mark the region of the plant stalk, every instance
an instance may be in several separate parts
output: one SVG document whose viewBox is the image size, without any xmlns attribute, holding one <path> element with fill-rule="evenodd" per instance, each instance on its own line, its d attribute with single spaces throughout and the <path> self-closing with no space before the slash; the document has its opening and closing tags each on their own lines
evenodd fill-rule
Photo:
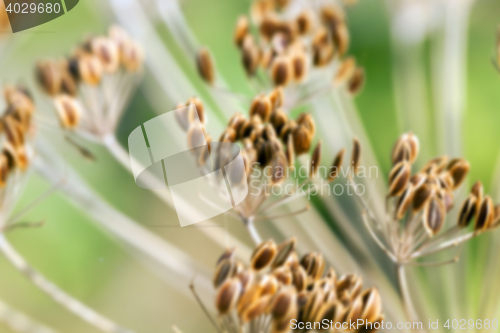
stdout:
<svg viewBox="0 0 500 333">
<path fill-rule="evenodd" d="M 404 265 L 398 264 L 396 267 L 397 271 L 397 277 L 400 289 L 400 291 L 403 301 L 405 309 L 406 314 L 409 321 L 414 322 L 419 322 L 417 313 L 414 306 L 408 286 L 405 269 Z"/>
</svg>

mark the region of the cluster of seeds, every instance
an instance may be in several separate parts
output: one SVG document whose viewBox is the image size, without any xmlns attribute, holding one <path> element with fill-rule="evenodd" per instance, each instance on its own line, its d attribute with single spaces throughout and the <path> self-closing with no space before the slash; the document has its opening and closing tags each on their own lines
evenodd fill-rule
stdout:
<svg viewBox="0 0 500 333">
<path fill-rule="evenodd" d="M 304 332 L 318 327 L 317 323 L 327 319 L 333 329 L 328 331 L 338 332 L 349 331 L 341 328 L 343 323 L 354 322 L 361 318 L 368 325 L 354 332 L 375 332 L 374 323 L 383 321 L 381 298 L 376 288 L 362 290 L 362 277 L 351 274 L 338 277 L 332 267 L 325 273 L 325 263 L 321 254 L 312 252 L 300 258 L 295 251 L 295 238 L 277 245 L 271 240 L 262 243 L 253 251 L 249 267 L 234 259 L 234 249 L 228 250 L 218 260 L 213 282 L 217 292 L 215 304 L 219 315 L 219 323 L 223 332 L 288 332 L 294 319 L 305 324 Z"/>
<path fill-rule="evenodd" d="M 307 153 L 311 150 L 316 129 L 314 121 L 309 113 L 302 113 L 295 119 L 290 119 L 286 112 L 281 108 L 283 99 L 282 89 L 278 87 L 268 94 L 259 94 L 251 103 L 248 118 L 239 112 L 233 115 L 217 142 L 222 143 L 237 143 L 241 145 L 241 153 L 245 164 L 246 179 L 233 179 L 233 183 L 250 182 L 250 178 L 260 180 L 260 190 L 255 192 L 255 185 L 249 189 L 249 194 L 242 204 L 235 207 L 238 217 L 245 221 L 253 220 L 257 214 L 264 213 L 266 209 L 259 209 L 269 195 L 265 189 L 282 183 L 288 179 L 292 180 L 291 176 L 297 156 Z M 189 148 L 196 147 L 200 137 L 204 137 L 209 146 L 214 142 L 204 127 L 206 120 L 204 108 L 200 100 L 192 97 L 186 104 L 179 104 L 175 112 L 179 124 L 187 133 Z M 304 185 L 317 174 L 317 168 L 320 164 L 321 158 L 321 142 L 318 142 L 313 150 L 307 179 L 300 185 Z M 334 159 L 331 168 L 334 172 L 329 172 L 327 179 L 330 183 L 339 176 L 338 169 L 342 166 L 344 150 L 341 150 Z M 202 168 L 209 156 L 206 150 L 195 150 L 199 154 L 197 160 Z M 200 122 L 192 122 L 196 111 Z M 220 153 L 215 159 L 226 158 Z M 260 170 L 261 177 L 256 176 L 256 170 Z"/>
<path fill-rule="evenodd" d="M 419 143 L 417 137 L 410 133 L 402 135 L 396 142 L 392 152 L 392 160 L 393 166 L 389 176 L 389 192 L 387 198 L 387 205 L 389 220 L 387 225 L 380 225 L 374 218 L 372 213 L 365 215 L 365 221 L 378 241 L 386 250 L 394 261 L 401 264 L 409 263 L 411 260 L 455 246 L 485 231 L 490 230 L 500 225 L 500 206 L 495 207 L 491 198 L 483 194 L 483 187 L 479 181 L 473 186 L 470 194 L 460 208 L 457 223 L 443 232 L 447 215 L 454 206 L 454 193 L 464 181 L 469 171 L 469 163 L 462 158 L 449 159 L 446 155 L 432 159 L 419 171 L 412 175 L 412 165 L 416 159 L 419 151 Z M 470 225 L 474 218 L 473 232 L 463 235 L 463 231 Z M 382 233 L 382 240 L 378 239 L 377 233 Z"/>
<path fill-rule="evenodd" d="M 3 134 L 2 139 L 2 150 L 0 156 L 0 187 L 4 188 L 8 182 L 9 175 L 13 174 L 18 170 L 25 170 L 28 165 L 30 153 L 29 148 L 29 140 L 31 135 L 32 123 L 32 117 L 35 110 L 34 104 L 31 96 L 24 88 L 12 86 L 8 86 L 4 88 L 4 97 L 7 106 L 0 118 L 0 129 Z"/>
<path fill-rule="evenodd" d="M 250 18 L 242 16 L 238 19 L 234 34 L 234 41 L 241 53 L 242 64 L 248 77 L 259 77 L 259 69 L 268 74 L 274 86 L 287 86 L 293 83 L 299 84 L 307 81 L 311 72 L 318 68 L 321 72 L 326 67 L 332 65 L 336 67 L 333 77 L 333 82 L 335 86 L 346 84 L 349 91 L 354 94 L 360 90 L 364 82 L 364 70 L 356 64 L 354 57 L 345 57 L 350 41 L 345 15 L 342 9 L 333 4 L 316 0 L 310 1 L 304 1 L 254 0 L 251 6 Z M 207 49 L 203 49 L 198 53 L 197 64 L 200 75 L 206 82 L 213 84 L 215 78 L 213 60 Z M 251 33 L 251 28 L 252 23 L 257 27 L 258 37 Z"/>
<path fill-rule="evenodd" d="M 143 52 L 140 46 L 125 33 L 121 28 L 115 26 L 110 28 L 107 36 L 96 36 L 89 38 L 74 49 L 70 56 L 62 59 L 44 60 L 38 62 L 36 69 L 37 78 L 44 91 L 53 101 L 57 115 L 63 128 L 74 130 L 91 138 L 100 139 L 105 135 L 113 132 L 124 107 L 128 101 L 139 76 L 143 61 Z"/>
</svg>

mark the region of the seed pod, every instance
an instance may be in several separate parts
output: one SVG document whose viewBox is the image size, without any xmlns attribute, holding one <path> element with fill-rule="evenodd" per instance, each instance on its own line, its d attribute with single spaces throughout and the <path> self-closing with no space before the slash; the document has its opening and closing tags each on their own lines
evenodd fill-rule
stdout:
<svg viewBox="0 0 500 333">
<path fill-rule="evenodd" d="M 91 40 L 91 49 L 93 54 L 98 57 L 101 62 L 104 71 L 108 73 L 113 73 L 117 71 L 119 67 L 120 63 L 120 56 L 118 46 L 114 41 L 105 37 L 96 37 Z"/>
<path fill-rule="evenodd" d="M 235 307 L 240 295 L 241 291 L 241 282 L 236 278 L 232 278 L 234 279 L 227 280 L 220 288 L 216 296 L 216 307 L 218 311 L 221 315 L 225 314 L 231 311 Z"/>
<path fill-rule="evenodd" d="M 320 290 L 315 290 L 317 291 L 314 291 L 310 294 L 308 299 L 302 310 L 303 321 L 306 322 L 314 321 L 323 302 L 324 296 L 324 292 Z"/>
<path fill-rule="evenodd" d="M 476 220 L 474 227 L 475 231 L 484 231 L 491 227 L 494 219 L 495 209 L 494 204 L 492 200 L 488 195 L 483 200 L 480 207 Z"/>
<path fill-rule="evenodd" d="M 398 196 L 403 192 L 407 185 L 410 179 L 411 167 L 409 163 L 404 161 L 395 165 L 392 169 L 389 175 L 389 196 Z"/>
<path fill-rule="evenodd" d="M 477 200 L 475 195 L 474 194 L 470 194 L 466 200 L 463 203 L 459 211 L 458 219 L 458 223 L 457 224 L 460 228 L 464 228 L 468 226 L 476 213 L 476 202 Z"/>
<path fill-rule="evenodd" d="M 271 102 L 268 96 L 262 95 L 258 95 L 260 96 L 255 97 L 250 107 L 249 113 L 250 117 L 257 116 L 259 116 L 263 122 L 267 122 L 268 121 L 271 114 L 272 106 L 271 107 Z"/>
<path fill-rule="evenodd" d="M 13 145 L 14 147 L 18 147 L 24 144 L 24 134 L 23 130 L 19 121 L 15 119 L 12 115 L 6 115 L 1 119 L 3 131 L 4 131 L 7 141 Z"/>
<path fill-rule="evenodd" d="M 351 95 L 356 95 L 360 92 L 364 85 L 366 79 L 364 69 L 360 67 L 357 67 L 349 81 L 347 85 L 349 93 L 351 93 Z"/>
<path fill-rule="evenodd" d="M 339 295 L 339 299 L 346 300 L 350 302 L 351 301 L 358 296 L 361 291 L 362 287 L 362 278 L 354 274 L 349 274 L 341 277 L 337 282 L 336 286 L 337 290 L 337 294 Z"/>
<path fill-rule="evenodd" d="M 282 153 L 278 153 L 273 155 L 273 157 L 271 161 L 271 176 L 270 178 L 271 184 L 278 184 L 285 180 L 287 175 L 286 169 L 287 171 L 288 162 L 284 154 Z"/>
<path fill-rule="evenodd" d="M 277 253 L 277 249 L 276 245 L 273 240 L 268 240 L 268 241 L 261 243 L 254 251 L 251 258 L 251 265 L 252 269 L 258 271 L 263 269 L 270 265 L 273 261 Z"/>
<path fill-rule="evenodd" d="M 292 79 L 294 74 L 293 70 L 294 71 L 290 57 L 284 56 L 279 56 L 274 59 L 271 66 L 271 78 L 273 82 L 276 86 L 286 86 Z"/>
<path fill-rule="evenodd" d="M 8 163 L 11 167 L 9 169 L 16 167 L 23 171 L 27 168 L 29 160 L 27 156 L 25 147 L 23 146 L 14 147 L 9 141 L 4 143 L 4 149 L 3 154 L 7 157 Z"/>
<path fill-rule="evenodd" d="M 351 157 L 351 166 L 353 169 L 354 174 L 356 174 L 358 170 L 359 165 L 361 156 L 361 147 L 360 143 L 356 137 L 353 140 L 353 145 Z"/>
<path fill-rule="evenodd" d="M 239 47 L 241 47 L 243 43 L 243 41 L 245 37 L 249 32 L 249 21 L 247 17 L 243 15 L 238 18 L 237 23 L 235 28 L 234 37 L 235 44 Z"/>
<path fill-rule="evenodd" d="M 275 276 L 267 275 L 263 277 L 259 283 L 259 292 L 260 296 L 269 295 L 274 295 L 278 290 L 279 285 L 277 280 Z"/>
<path fill-rule="evenodd" d="M 450 190 L 440 189 L 437 193 L 438 196 L 443 202 L 444 203 L 446 212 L 449 212 L 453 206 L 453 194 Z"/>
<path fill-rule="evenodd" d="M 423 185 L 416 189 L 415 192 L 413 199 L 413 211 L 416 212 L 420 211 L 429 201 L 435 194 L 436 193 L 435 188 L 433 185 L 427 184 L 423 184 Z"/>
<path fill-rule="evenodd" d="M 6 185 L 9 174 L 9 162 L 6 155 L 3 153 L 1 154 L 0 155 L 0 188 L 4 188 Z"/>
<path fill-rule="evenodd" d="M 197 123 L 192 123 L 188 131 L 187 136 L 187 141 L 188 147 L 189 149 L 193 149 L 197 147 L 206 146 L 206 140 L 203 126 L 201 124 Z"/>
<path fill-rule="evenodd" d="M 295 251 L 296 243 L 296 237 L 295 239 L 294 237 L 289 239 L 278 245 L 277 250 L 277 254 L 272 264 L 272 268 L 276 268 L 284 265 L 289 258 L 291 254 Z"/>
<path fill-rule="evenodd" d="M 349 308 L 344 319 L 344 322 L 355 322 L 359 319 L 361 318 L 363 309 L 363 300 L 361 295 L 353 299 L 352 303 Z"/>
<path fill-rule="evenodd" d="M 349 47 L 350 39 L 349 32 L 346 24 L 342 22 L 343 23 L 336 24 L 334 28 L 331 32 L 334 43 L 337 48 L 340 57 L 342 57 L 347 51 Z"/>
<path fill-rule="evenodd" d="M 440 199 L 438 197 L 434 196 L 429 202 L 424 209 L 423 220 L 424 226 L 429 235 L 432 236 L 436 234 L 440 231 L 444 224 L 446 213 L 444 202 Z"/>
<path fill-rule="evenodd" d="M 328 324 L 331 320 L 334 323 L 341 321 L 344 314 L 344 310 L 341 304 L 333 300 L 324 303 L 318 310 L 315 319 L 314 317 L 314 322 L 323 322 L 323 320 L 328 320 Z"/>
<path fill-rule="evenodd" d="M 281 131 L 288 121 L 288 117 L 286 113 L 281 109 L 276 109 L 275 111 L 271 113 L 269 120 L 269 121 L 272 125 L 274 128 L 277 135 L 280 136 L 281 132 Z"/>
<path fill-rule="evenodd" d="M 310 113 L 301 113 L 298 117 L 296 121 L 298 125 L 301 125 L 306 127 L 311 136 L 314 136 L 315 134 L 315 129 L 316 129 L 314 120 L 311 115 Z"/>
<path fill-rule="evenodd" d="M 318 253 L 310 252 L 303 257 L 300 264 L 305 270 L 308 276 L 312 278 L 315 281 L 321 278 L 325 267 L 325 263 L 322 255 Z"/>
<path fill-rule="evenodd" d="M 410 178 L 410 182 L 414 187 L 416 189 L 420 188 L 425 182 L 427 178 L 427 176 L 423 173 L 420 172 L 414 175 Z"/>
<path fill-rule="evenodd" d="M 457 189 L 461 184 L 466 177 L 470 168 L 470 164 L 466 161 L 465 160 L 460 158 L 461 159 L 455 159 L 449 162 L 448 170 L 450 174 L 453 179 L 453 190 Z"/>
<path fill-rule="evenodd" d="M 270 306 L 270 312 L 273 319 L 278 320 L 285 318 L 287 318 L 292 314 L 296 312 L 297 294 L 293 288 L 285 288 L 277 294 L 272 302 Z"/>
<path fill-rule="evenodd" d="M 398 220 L 402 219 L 412 203 L 413 198 L 415 194 L 415 190 L 411 184 L 408 184 L 408 185 L 402 194 L 398 199 L 396 206 L 395 214 L 395 218 Z"/>
<path fill-rule="evenodd" d="M 294 168 L 295 154 L 293 142 L 293 135 L 289 135 L 288 138 L 286 148 L 286 152 L 285 152 L 288 165 L 289 168 L 293 170 Z"/>
<path fill-rule="evenodd" d="M 235 113 L 230 119 L 227 126 L 231 128 L 237 133 L 238 133 L 238 139 L 242 139 L 241 138 L 239 135 L 240 130 L 242 125 L 245 121 L 246 120 L 244 116 L 240 113 Z"/>
<path fill-rule="evenodd" d="M 361 296 L 363 303 L 363 309 L 361 314 L 361 318 L 366 322 L 373 322 L 381 316 L 382 312 L 382 303 L 380 295 L 376 288 L 372 288 L 365 291 Z"/>
<path fill-rule="evenodd" d="M 293 80 L 297 82 L 303 82 L 306 77 L 307 77 L 308 69 L 307 59 L 305 53 L 303 52 L 294 52 L 291 57 L 292 72 Z"/>
<path fill-rule="evenodd" d="M 292 282 L 298 292 L 305 290 L 307 285 L 308 277 L 306 272 L 302 266 L 297 266 L 296 268 L 292 268 L 291 273 L 292 271 Z"/>
<path fill-rule="evenodd" d="M 472 186 L 471 190 L 471 194 L 475 195 L 476 199 L 476 217 L 475 215 L 476 219 L 477 219 L 480 209 L 481 204 L 482 204 L 484 196 L 484 191 L 482 183 L 479 181 L 478 181 Z"/>
<path fill-rule="evenodd" d="M 339 176 L 341 167 L 342 167 L 344 155 L 346 150 L 343 148 L 337 154 L 334 159 L 330 167 L 330 170 L 327 177 L 328 182 L 331 182 L 335 180 Z"/>
<path fill-rule="evenodd" d="M 320 14 L 322 22 L 327 26 L 335 25 L 341 23 L 345 21 L 345 15 L 344 13 L 339 7 L 335 6 L 326 6 L 322 8 L 321 9 Z"/>
<path fill-rule="evenodd" d="M 338 87 L 345 83 L 346 82 L 350 81 L 354 74 L 356 70 L 356 61 L 354 57 L 348 57 L 342 61 L 338 68 L 333 81 L 334 86 Z"/>
<path fill-rule="evenodd" d="M 418 155 L 420 145 L 418 139 L 415 135 L 411 133 L 406 133 L 400 136 L 396 142 L 393 148 L 392 153 L 392 161 L 393 165 L 394 165 L 404 160 L 408 160 L 411 164 L 415 161 Z"/>
<path fill-rule="evenodd" d="M 304 10 L 297 16 L 296 20 L 296 23 L 298 34 L 303 35 L 310 33 L 314 24 L 314 20 L 313 13 L 309 10 Z"/>
<path fill-rule="evenodd" d="M 133 40 L 130 40 L 125 42 L 121 48 L 121 60 L 122 64 L 128 72 L 135 72 L 139 70 L 142 66 L 143 61 L 144 57 L 144 52 L 141 46 Z"/>
<path fill-rule="evenodd" d="M 36 67 L 36 73 L 37 79 L 39 83 L 44 90 L 48 95 L 53 96 L 59 93 L 61 89 L 61 84 L 62 80 L 61 73 L 59 66 L 53 61 L 39 61 Z"/>
<path fill-rule="evenodd" d="M 284 92 L 282 87 L 276 87 L 270 92 L 268 96 L 270 101 L 271 101 L 272 110 L 273 112 L 279 108 L 283 106 L 284 98 Z"/>
<path fill-rule="evenodd" d="M 86 54 L 78 57 L 78 74 L 82 81 L 90 85 L 94 86 L 100 83 L 102 76 L 103 72 L 103 68 L 101 63 L 99 59 L 95 56 Z"/>
<path fill-rule="evenodd" d="M 198 51 L 196 59 L 196 63 L 199 75 L 206 82 L 211 85 L 214 81 L 215 77 L 215 67 L 213 59 L 208 49 L 207 48 L 203 48 Z"/>
<path fill-rule="evenodd" d="M 291 134 L 292 134 L 294 143 L 294 150 L 297 155 L 300 155 L 309 151 L 312 141 L 312 137 L 310 133 L 310 130 L 303 125 L 300 125 L 295 128 Z"/>
<path fill-rule="evenodd" d="M 78 126 L 81 116 L 82 112 L 81 107 L 78 101 L 70 96 L 66 95 L 58 95 L 54 100 L 55 108 L 60 122 L 62 127 L 66 129 L 72 129 Z"/>
<path fill-rule="evenodd" d="M 248 305 L 241 315 L 241 320 L 245 323 L 249 322 L 264 314 L 266 311 L 268 307 L 271 300 L 272 295 L 269 295 L 262 297 L 253 301 L 253 302 Z"/>
<path fill-rule="evenodd" d="M 217 266 L 214 276 L 213 283 L 214 287 L 217 288 L 230 278 L 233 277 L 235 270 L 236 266 L 234 260 L 231 259 L 233 258 L 226 258 L 221 261 Z"/>
</svg>

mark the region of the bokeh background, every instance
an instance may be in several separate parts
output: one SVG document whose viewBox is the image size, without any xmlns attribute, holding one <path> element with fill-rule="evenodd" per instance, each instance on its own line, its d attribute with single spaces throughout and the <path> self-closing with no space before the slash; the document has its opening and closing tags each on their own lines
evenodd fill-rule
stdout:
<svg viewBox="0 0 500 333">
<path fill-rule="evenodd" d="M 139 332 L 169 332 L 171 324 L 177 324 L 186 332 L 204 332 L 211 329 L 194 301 L 183 296 L 179 289 L 188 287 L 189 281 L 178 280 L 177 285 L 170 285 L 119 242 L 102 230 L 83 212 L 73 206 L 64 196 L 56 192 L 25 216 L 27 221 L 47 220 L 43 228 L 13 231 L 8 237 L 32 265 L 68 292 L 122 324 Z M 474 5 L 467 31 L 466 106 L 461 135 L 463 142 L 463 154 L 471 163 L 471 179 L 481 179 L 489 191 L 500 146 L 500 76 L 490 62 L 494 55 L 497 26 L 500 22 L 500 0 L 479 0 Z M 393 142 L 402 131 L 395 101 L 394 63 L 389 14 L 390 1 L 361 0 L 346 10 L 352 39 L 350 51 L 366 69 L 367 81 L 363 91 L 355 100 L 362 122 L 385 174 L 390 166 L 388 157 Z M 88 162 L 62 142 L 56 146 L 67 160 L 96 191 L 105 200 L 150 230 L 190 253 L 205 266 L 212 268 L 220 250 L 196 228 L 173 228 L 164 225 L 177 223 L 175 214 L 151 193 L 137 187 L 129 173 L 118 164 L 99 146 L 87 146 L 98 156 L 95 163 Z M 37 59 L 67 54 L 72 46 L 88 35 L 105 32 L 116 18 L 105 0 L 82 0 L 74 10 L 56 20 L 12 36 L 5 32 L 0 38 L 10 40 L 0 56 L 0 83 L 23 82 L 34 90 L 33 69 Z M 180 0 L 186 18 L 197 38 L 212 50 L 219 69 L 232 90 L 249 93 L 244 72 L 239 63 L 239 54 L 232 42 L 233 28 L 237 16 L 247 12 L 250 2 L 246 0 Z M 96 331 L 56 304 L 30 284 L 2 258 L 0 258 L 0 299 L 62 332 L 87 333 Z M 119 129 L 118 138 L 125 146 L 128 135 L 134 128 L 158 113 L 145 97 L 151 87 L 151 74 L 146 71 L 144 81 L 127 109 Z M 432 89 L 432 42 L 435 37 L 431 32 L 424 42 L 420 56 L 428 101 L 422 101 L 429 116 L 424 140 L 436 140 L 438 128 L 433 118 L 435 106 L 430 100 L 437 92 Z M 158 24 L 158 30 L 182 70 L 196 87 L 204 91 L 203 82 L 198 78 L 190 58 L 186 57 L 165 28 Z M 18 206 L 25 206 L 50 186 L 40 176 L 33 174 Z M 481 288 L 481 275 L 472 273 L 468 283 L 472 289 Z M 227 226 L 231 232 L 246 239 L 242 227 L 235 223 Z M 177 101 L 170 101 L 167 97 L 164 101 L 163 112 L 171 110 Z M 49 105 L 37 94 L 42 112 L 51 112 Z M 479 239 L 468 245 L 472 252 L 478 245 Z M 440 152 L 439 145 L 433 145 L 432 156 Z M 225 233 L 224 228 L 212 228 L 214 233 Z M 0 323 L 0 332 L 12 332 Z M 217 219 L 224 226 L 224 216 Z"/>
</svg>

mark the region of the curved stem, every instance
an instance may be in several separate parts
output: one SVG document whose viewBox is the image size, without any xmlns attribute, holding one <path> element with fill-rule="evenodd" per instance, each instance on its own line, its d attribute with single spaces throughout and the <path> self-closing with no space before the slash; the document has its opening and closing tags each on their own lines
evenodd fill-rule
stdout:
<svg viewBox="0 0 500 333">
<path fill-rule="evenodd" d="M 0 321 L 15 332 L 24 333 L 57 333 L 54 329 L 48 327 L 30 318 L 17 310 L 12 308 L 4 302 L 0 300 Z"/>
<path fill-rule="evenodd" d="M 405 269 L 404 265 L 399 264 L 396 266 L 397 270 L 397 277 L 400 289 L 401 294 L 405 308 L 405 310 L 408 320 L 412 322 L 418 322 L 418 316 L 415 309 L 410 293 L 407 282 Z"/>
<path fill-rule="evenodd" d="M 250 236 L 256 245 L 257 245 L 261 244 L 262 240 L 255 227 L 254 222 L 254 217 L 249 217 L 251 218 L 242 219 L 243 222 Z"/>
<path fill-rule="evenodd" d="M 106 333 L 133 333 L 129 330 L 121 327 L 109 319 L 103 316 L 66 293 L 53 283 L 46 278 L 27 263 L 25 259 L 16 251 L 8 241 L 3 234 L 0 234 L 0 251 L 9 262 L 31 282 L 48 296 L 71 312 L 79 317 L 99 330 Z"/>
</svg>

